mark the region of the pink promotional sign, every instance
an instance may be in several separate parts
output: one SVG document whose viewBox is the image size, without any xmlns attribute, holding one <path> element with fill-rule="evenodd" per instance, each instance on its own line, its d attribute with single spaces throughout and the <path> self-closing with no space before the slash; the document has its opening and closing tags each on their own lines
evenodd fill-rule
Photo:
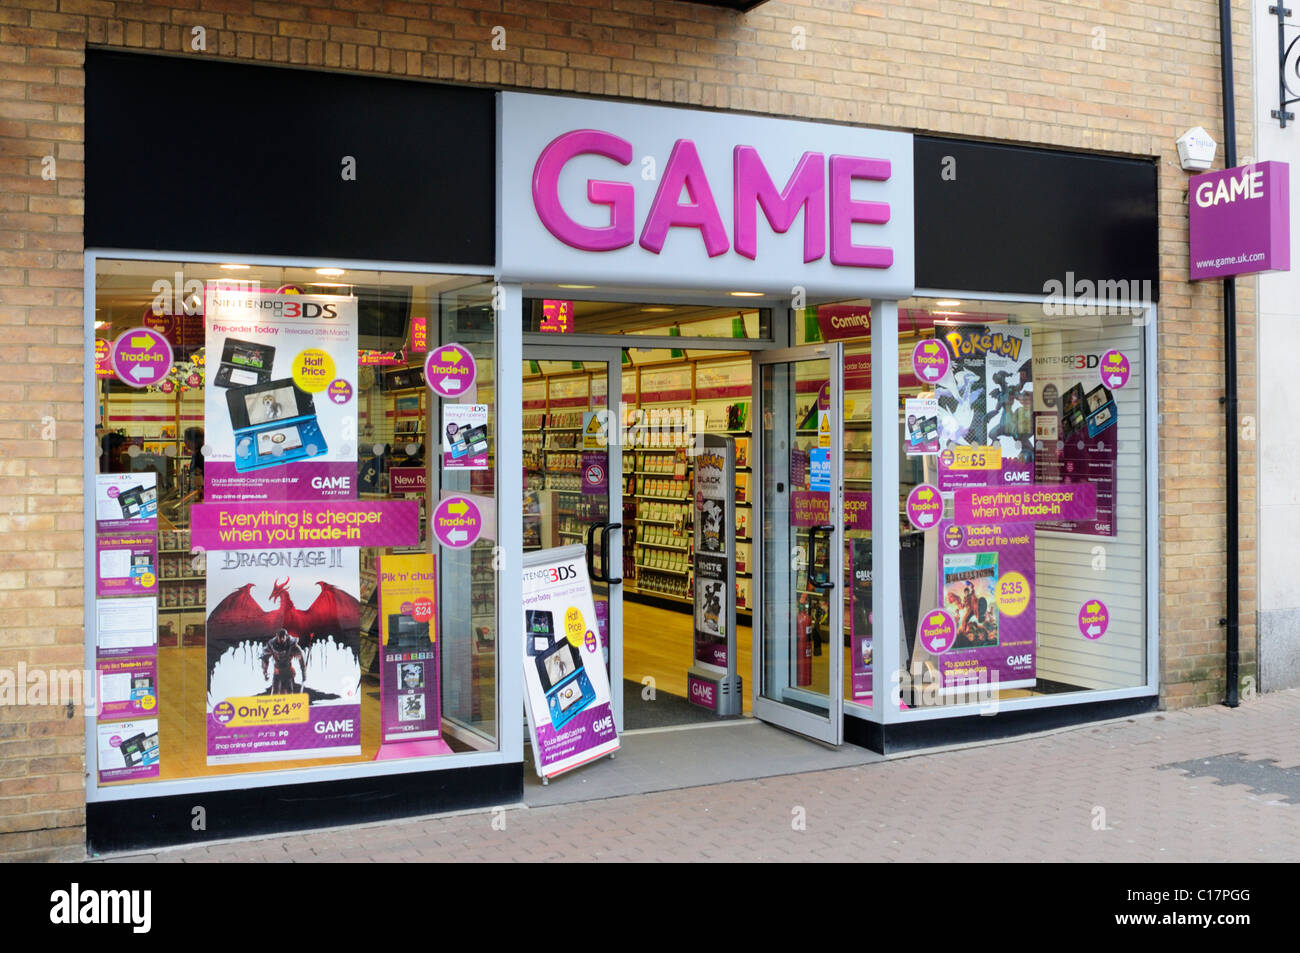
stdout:
<svg viewBox="0 0 1300 953">
<path fill-rule="evenodd" d="M 1283 162 L 1267 161 L 1191 177 L 1189 184 L 1189 249 L 1190 279 L 1194 281 L 1270 271 L 1288 271 L 1290 266 L 1289 227 L 1289 165 Z"/>
<path fill-rule="evenodd" d="M 1108 350 L 1101 358 L 1099 364 L 1099 376 L 1102 384 L 1112 389 L 1121 389 L 1128 383 L 1131 375 L 1131 365 L 1126 355 L 1116 350 Z"/>
<path fill-rule="evenodd" d="M 425 366 L 425 373 L 427 384 L 438 396 L 446 398 L 458 398 L 469 391 L 476 378 L 476 364 L 473 357 L 467 349 L 457 344 L 448 344 L 429 353 Z"/>
<path fill-rule="evenodd" d="M 937 488 L 929 484 L 919 484 L 910 492 L 906 502 L 906 513 L 908 520 L 915 529 L 922 530 L 931 529 L 937 526 L 943 512 L 943 499 Z"/>
<path fill-rule="evenodd" d="M 790 493 L 791 502 L 790 525 L 796 528 L 809 528 L 828 524 L 830 520 L 830 501 L 828 492 L 803 490 L 795 490 Z M 844 493 L 843 508 L 844 527 L 848 530 L 870 530 L 872 525 L 871 514 L 871 493 L 863 491 L 849 491 Z"/>
<path fill-rule="evenodd" d="M 950 359 L 947 348 L 935 339 L 927 339 L 917 342 L 912 353 L 912 363 L 913 371 L 917 379 L 926 383 L 933 383 L 939 381 L 947 374 L 950 364 Z"/>
<path fill-rule="evenodd" d="M 918 639 L 927 652 L 936 655 L 944 654 L 952 647 L 955 636 L 955 624 L 952 616 L 944 609 L 935 609 L 925 615 L 922 621 L 917 635 Z"/>
<path fill-rule="evenodd" d="M 1033 485 L 1025 487 L 974 487 L 957 489 L 954 494 L 955 523 L 962 525 L 989 522 L 1030 523 L 1045 521 L 1091 521 L 1096 515 L 1096 485 L 1092 483 Z"/>
<path fill-rule="evenodd" d="M 191 541 L 193 546 L 216 551 L 318 547 L 386 547 L 419 545 L 419 502 L 415 500 L 370 500 L 366 501 L 283 501 L 272 503 L 214 503 L 194 504 L 191 509 Z"/>
<path fill-rule="evenodd" d="M 572 301 L 558 300 L 543 300 L 543 307 L 542 320 L 538 328 L 539 332 L 568 334 L 574 331 L 574 309 Z"/>
<path fill-rule="evenodd" d="M 825 305 L 817 307 L 816 316 L 823 340 L 830 341 L 869 336 L 871 311 L 869 306 Z"/>
<path fill-rule="evenodd" d="M 130 387 L 141 388 L 157 384 L 165 378 L 172 367 L 173 353 L 171 346 L 165 335 L 151 328 L 141 327 L 129 329 L 121 334 L 112 344 L 111 363 L 116 376 Z"/>
<path fill-rule="evenodd" d="M 394 467 L 389 469 L 389 487 L 391 493 L 425 493 L 427 489 L 427 469 L 423 467 Z"/>
<path fill-rule="evenodd" d="M 1097 640 L 1105 634 L 1109 623 L 1109 612 L 1104 602 L 1094 599 L 1083 604 L 1079 611 L 1077 619 L 1079 630 L 1084 637 L 1091 640 Z"/>
<path fill-rule="evenodd" d="M 102 719 L 158 715 L 157 675 L 157 655 L 127 657 L 99 658 L 96 663 L 97 691 L 97 718 Z"/>
<path fill-rule="evenodd" d="M 412 353 L 426 353 L 428 346 L 427 318 L 413 316 L 411 320 L 410 335 L 410 349 Z"/>
<path fill-rule="evenodd" d="M 712 711 L 717 711 L 717 686 L 715 682 L 703 679 L 688 673 L 688 686 L 689 700 L 695 704 Z"/>
<path fill-rule="evenodd" d="M 434 512 L 431 524 L 438 542 L 445 547 L 456 549 L 468 547 L 478 539 L 483 529 L 483 520 L 479 510 L 473 501 L 461 496 L 451 496 L 442 500 Z"/>
<path fill-rule="evenodd" d="M 118 534 L 96 536 L 96 595 L 102 597 L 125 595 L 136 596 L 156 594 L 158 573 L 157 538 L 153 533 L 142 535 Z"/>
</svg>

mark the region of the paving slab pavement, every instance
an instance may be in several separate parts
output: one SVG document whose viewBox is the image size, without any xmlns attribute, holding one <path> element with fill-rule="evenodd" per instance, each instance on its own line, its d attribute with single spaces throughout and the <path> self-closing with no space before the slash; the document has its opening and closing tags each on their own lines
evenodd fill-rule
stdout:
<svg viewBox="0 0 1300 953">
<path fill-rule="evenodd" d="M 151 863 L 366 861 L 506 862 L 619 861 L 988 861 L 1223 862 L 1300 861 L 1300 690 L 1257 695 L 1234 710 L 1217 707 L 1151 714 L 1016 739 L 789 774 L 565 803 L 517 805 L 329 830 L 256 838 L 101 858 L 105 860 Z"/>
</svg>

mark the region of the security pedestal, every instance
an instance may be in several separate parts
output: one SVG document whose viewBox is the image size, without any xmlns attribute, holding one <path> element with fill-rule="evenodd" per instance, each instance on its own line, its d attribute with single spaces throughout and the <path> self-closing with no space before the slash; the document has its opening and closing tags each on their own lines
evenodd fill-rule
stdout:
<svg viewBox="0 0 1300 953">
<path fill-rule="evenodd" d="M 714 434 L 698 434 L 695 445 L 694 550 L 694 659 L 688 674 L 688 698 L 691 703 L 725 716 L 742 713 L 742 681 L 736 670 L 736 636 L 735 450 L 733 438 Z"/>
</svg>

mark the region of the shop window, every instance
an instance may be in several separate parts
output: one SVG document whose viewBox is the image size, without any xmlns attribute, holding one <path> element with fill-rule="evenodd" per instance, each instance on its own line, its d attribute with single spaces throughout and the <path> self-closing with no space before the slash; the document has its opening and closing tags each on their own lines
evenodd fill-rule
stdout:
<svg viewBox="0 0 1300 953">
<path fill-rule="evenodd" d="M 875 692 L 891 694 L 905 718 L 936 708 L 988 711 L 1007 701 L 1047 696 L 1084 700 L 1086 693 L 1140 689 L 1148 684 L 1147 452 L 1145 328 L 1151 313 L 1138 302 L 1101 304 L 916 298 L 898 304 L 898 503 L 900 512 L 898 618 L 881 627 L 870 616 L 871 565 L 870 530 L 855 534 L 847 503 L 870 470 L 872 435 L 855 431 L 858 416 L 870 417 L 870 372 L 853 370 L 872 348 L 871 320 L 864 318 L 857 330 L 829 320 L 857 308 L 869 316 L 869 302 L 851 302 L 798 313 L 792 331 L 796 344 L 839 338 L 845 344 L 845 470 L 847 547 L 845 700 L 871 705 L 871 675 L 855 685 L 854 674 L 883 655 L 879 639 L 897 637 L 897 670 L 877 673 Z"/>
<path fill-rule="evenodd" d="M 368 762 L 377 758 L 419 758 L 434 768 L 440 755 L 497 748 L 494 323 L 489 290 L 475 277 L 326 268 L 101 259 L 96 262 L 93 426 L 99 453 L 87 491 L 96 597 L 86 623 L 98 686 L 94 739 L 99 785 Z M 425 380 L 426 357 L 453 342 L 459 345 L 459 387 L 442 398 Z M 448 504 L 476 512 L 462 538 L 444 538 L 430 522 Z"/>
</svg>

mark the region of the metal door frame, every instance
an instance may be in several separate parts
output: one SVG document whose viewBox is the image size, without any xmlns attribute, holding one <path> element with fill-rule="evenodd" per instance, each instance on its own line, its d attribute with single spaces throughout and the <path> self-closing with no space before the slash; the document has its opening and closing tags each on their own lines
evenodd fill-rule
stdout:
<svg viewBox="0 0 1300 953">
<path fill-rule="evenodd" d="M 609 523 L 621 523 L 623 510 L 622 481 L 621 407 L 622 403 L 622 347 L 605 342 L 602 346 L 594 346 L 585 342 L 578 344 L 548 342 L 544 344 L 523 343 L 522 360 L 570 362 L 607 362 L 607 409 L 610 415 L 607 449 Z M 617 567 L 619 583 L 607 584 L 609 609 L 608 630 L 610 649 L 610 670 L 611 700 L 617 732 L 623 732 L 623 601 L 622 568 L 623 532 L 620 528 L 609 533 L 610 549 L 619 551 L 619 558 L 607 560 L 606 571 L 611 564 Z"/>
<path fill-rule="evenodd" d="M 765 550 L 768 542 L 764 507 L 765 491 L 762 484 L 754 494 L 755 570 L 753 574 L 754 604 L 752 696 L 754 717 L 835 747 L 843 741 L 843 596 L 844 574 L 843 493 L 843 345 L 835 341 L 798 347 L 759 352 L 752 355 L 753 379 L 751 392 L 754 447 L 751 456 L 762 483 L 774 475 L 764 472 L 764 437 L 762 372 L 763 366 L 821 359 L 829 362 L 829 397 L 832 414 L 831 438 L 830 547 L 828 570 L 835 586 L 830 603 L 830 668 L 825 718 L 763 696 L 764 612 Z M 790 439 L 793 444 L 794 421 L 790 421 Z"/>
</svg>

